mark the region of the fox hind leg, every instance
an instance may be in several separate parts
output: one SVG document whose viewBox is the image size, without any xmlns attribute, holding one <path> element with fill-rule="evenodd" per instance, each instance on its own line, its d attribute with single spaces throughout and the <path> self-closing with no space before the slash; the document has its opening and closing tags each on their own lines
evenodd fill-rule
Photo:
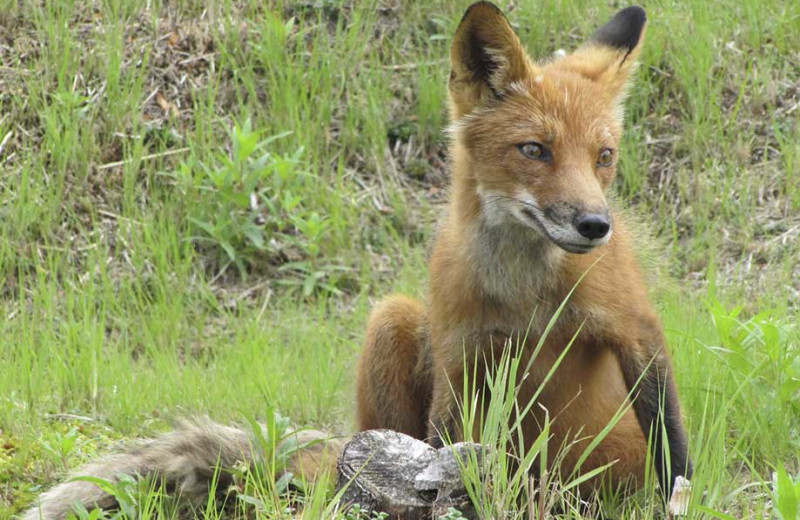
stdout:
<svg viewBox="0 0 800 520">
<path fill-rule="evenodd" d="M 431 396 L 430 370 L 428 361 L 423 304 L 417 301 L 397 294 L 378 303 L 372 312 L 368 324 L 365 343 L 359 364 L 357 385 L 358 425 L 360 430 L 385 428 L 404 433 L 419 439 L 425 439 Z"/>
</svg>

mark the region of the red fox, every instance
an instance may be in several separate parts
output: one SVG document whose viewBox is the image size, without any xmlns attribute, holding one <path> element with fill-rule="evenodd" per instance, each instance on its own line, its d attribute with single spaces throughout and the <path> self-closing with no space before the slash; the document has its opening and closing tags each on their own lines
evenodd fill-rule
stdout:
<svg viewBox="0 0 800 520">
<path fill-rule="evenodd" d="M 390 297 L 375 307 L 370 320 L 358 378 L 358 416 L 360 429 L 389 428 L 441 445 L 443 437 L 459 440 L 472 434 L 459 431 L 458 392 L 463 388 L 465 360 L 494 355 L 510 339 L 536 345 L 547 321 L 531 319 L 532 315 L 549 318 L 586 271 L 525 380 L 519 398 L 527 403 L 571 338 L 584 325 L 574 344 L 540 395 L 539 404 L 553 417 L 551 454 L 579 432 L 585 443 L 602 431 L 633 391 L 633 407 L 594 451 L 582 469 L 589 470 L 613 461 L 612 482 L 641 482 L 644 476 L 648 436 L 662 489 L 668 498 L 676 476 L 690 478 L 692 471 L 673 375 L 658 317 L 650 305 L 623 216 L 611 210 L 604 195 L 616 174 L 626 86 L 643 44 L 647 16 L 641 7 L 626 7 L 572 55 L 547 63 L 532 63 L 502 12 L 489 2 L 478 2 L 469 8 L 456 31 L 451 49 L 450 91 L 452 180 L 451 201 L 436 236 L 430 266 L 430 292 L 425 305 L 401 296 Z M 534 441 L 544 418 L 544 411 L 522 418 L 527 442 Z M 573 448 L 564 459 L 569 471 L 583 450 Z"/>
<path fill-rule="evenodd" d="M 370 318 L 358 375 L 358 420 L 360 429 L 390 428 L 440 446 L 446 438 L 457 440 L 471 436 L 459 430 L 457 392 L 463 387 L 465 360 L 494 355 L 511 339 L 535 346 L 546 322 L 573 287 L 577 287 L 522 384 L 522 400 L 532 395 L 581 324 L 577 339 L 538 399 L 554 420 L 551 427 L 553 449 L 579 433 L 583 438 L 598 434 L 632 395 L 632 406 L 584 464 L 584 471 L 614 461 L 609 477 L 616 483 L 641 484 L 646 467 L 648 440 L 662 491 L 669 498 L 675 477 L 691 477 L 692 469 L 672 371 L 659 319 L 648 301 L 646 284 L 635 259 L 623 216 L 610 208 L 604 194 L 614 177 L 618 159 L 626 85 L 642 48 L 646 19 L 643 8 L 624 8 L 573 54 L 541 65 L 531 61 L 501 10 L 486 1 L 470 6 L 455 33 L 451 49 L 450 91 L 452 180 L 450 204 L 437 234 L 430 265 L 430 294 L 425 304 L 397 295 L 378 303 Z M 119 474 L 157 475 L 185 498 L 202 501 L 217 462 L 224 469 L 251 458 L 246 431 L 208 422 L 192 425 L 143 444 L 134 452 L 112 456 L 76 472 L 110 479 Z M 88 482 L 66 482 L 45 493 L 23 519 L 63 519 L 77 502 L 88 508 L 114 506 L 113 498 Z M 330 467 L 340 444 L 334 443 L 327 455 L 318 444 L 295 462 L 307 474 Z M 536 439 L 543 416 L 539 411 L 523 418 L 526 439 Z M 570 471 L 582 449 L 571 449 L 562 463 Z"/>
</svg>

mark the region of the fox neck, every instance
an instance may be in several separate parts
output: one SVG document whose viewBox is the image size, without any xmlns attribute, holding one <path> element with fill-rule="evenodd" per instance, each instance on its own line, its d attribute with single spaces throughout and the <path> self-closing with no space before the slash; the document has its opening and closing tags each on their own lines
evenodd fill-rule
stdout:
<svg viewBox="0 0 800 520">
<path fill-rule="evenodd" d="M 564 252 L 536 230 L 524 224 L 509 214 L 501 219 L 491 215 L 479 193 L 479 187 L 474 166 L 464 150 L 454 152 L 453 185 L 450 213 L 450 219 L 456 230 L 462 234 L 459 241 L 463 244 L 464 259 L 471 272 L 470 277 L 482 297 L 514 313 L 520 313 L 526 324 L 534 311 L 543 306 L 550 307 L 556 299 L 559 275 L 564 259 Z"/>
</svg>

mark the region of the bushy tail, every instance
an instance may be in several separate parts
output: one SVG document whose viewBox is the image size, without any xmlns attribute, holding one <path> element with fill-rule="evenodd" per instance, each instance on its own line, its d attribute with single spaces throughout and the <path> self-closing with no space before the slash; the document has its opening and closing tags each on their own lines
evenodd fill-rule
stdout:
<svg viewBox="0 0 800 520">
<path fill-rule="evenodd" d="M 83 467 L 74 473 L 72 477 L 94 477 L 113 483 L 118 482 L 121 475 L 136 477 L 156 477 L 161 479 L 165 488 L 190 504 L 199 505 L 206 502 L 215 474 L 217 480 L 216 489 L 225 490 L 232 484 L 230 469 L 243 464 L 248 465 L 253 462 L 255 445 L 252 433 L 246 430 L 222 425 L 206 420 L 181 423 L 175 430 L 154 439 L 142 441 L 133 449 L 125 453 L 111 455 Z M 87 481 L 67 481 L 42 494 L 32 508 L 23 515 L 22 520 L 63 520 L 79 504 L 89 510 L 96 508 L 112 509 L 118 505 L 115 498 L 95 484 Z M 314 430 L 302 430 L 288 434 L 281 441 L 276 451 L 280 451 L 281 444 L 299 448 L 290 457 L 282 474 L 288 471 L 313 481 L 320 472 L 334 470 L 342 442 L 330 439 L 330 435 Z"/>
</svg>

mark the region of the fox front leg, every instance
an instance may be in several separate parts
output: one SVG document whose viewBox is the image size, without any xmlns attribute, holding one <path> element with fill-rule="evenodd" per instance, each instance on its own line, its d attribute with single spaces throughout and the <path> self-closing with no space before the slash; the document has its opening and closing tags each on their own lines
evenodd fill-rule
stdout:
<svg viewBox="0 0 800 520">
<path fill-rule="evenodd" d="M 449 374 L 441 370 L 434 375 L 433 394 L 429 417 L 427 441 L 431 446 L 438 449 L 444 446 L 445 441 L 456 442 L 463 440 L 458 399 L 463 388 L 463 372 L 457 371 Z"/>
<path fill-rule="evenodd" d="M 636 345 L 619 345 L 616 350 L 625 382 L 633 400 L 633 408 L 646 440 L 649 440 L 651 452 L 662 491 L 667 501 L 671 497 L 675 480 L 679 476 L 690 480 L 692 476 L 693 469 L 688 450 L 688 440 L 686 431 L 682 423 L 678 394 L 669 357 L 664 346 L 664 341 L 659 329 L 658 333 Z"/>
</svg>

